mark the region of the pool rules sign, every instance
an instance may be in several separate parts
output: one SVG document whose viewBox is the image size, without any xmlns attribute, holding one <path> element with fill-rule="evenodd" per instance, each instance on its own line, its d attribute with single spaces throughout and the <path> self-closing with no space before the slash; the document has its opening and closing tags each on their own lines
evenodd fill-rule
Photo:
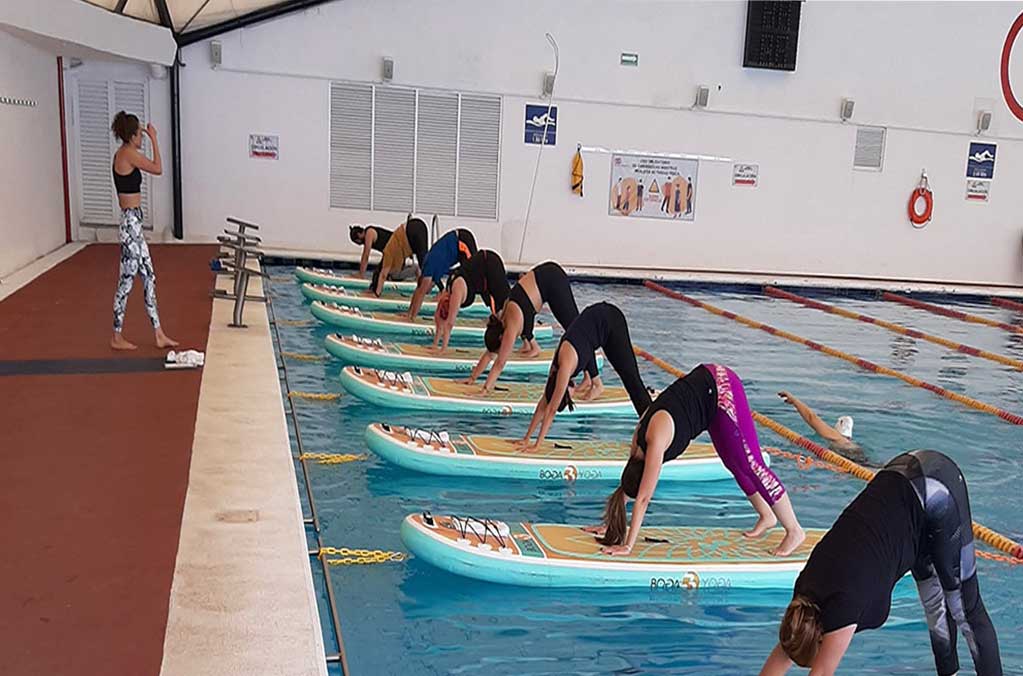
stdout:
<svg viewBox="0 0 1023 676">
<path fill-rule="evenodd" d="M 970 142 L 966 170 L 966 201 L 971 202 L 988 202 L 990 193 L 990 185 L 994 176 L 996 154 L 997 148 L 996 144 L 975 142 Z"/>
<path fill-rule="evenodd" d="M 277 160 L 279 157 L 279 136 L 275 135 L 249 134 L 249 157 L 255 159 L 264 159 Z"/>
</svg>

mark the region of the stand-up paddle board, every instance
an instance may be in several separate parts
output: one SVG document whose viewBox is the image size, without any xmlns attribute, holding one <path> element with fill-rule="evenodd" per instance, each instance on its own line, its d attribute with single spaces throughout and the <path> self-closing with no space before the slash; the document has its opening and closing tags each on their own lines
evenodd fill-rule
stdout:
<svg viewBox="0 0 1023 676">
<path fill-rule="evenodd" d="M 329 353 L 348 364 L 366 367 L 418 373 L 469 374 L 475 366 L 482 352 L 482 348 L 455 347 L 451 346 L 443 353 L 435 352 L 430 346 L 417 344 L 385 342 L 378 339 L 363 338 L 353 335 L 329 334 L 325 340 L 325 348 Z M 544 350 L 536 357 L 524 357 L 515 351 L 506 363 L 503 373 L 517 375 L 548 373 L 554 350 Z M 597 353 L 598 369 L 603 366 L 603 354 Z"/>
<path fill-rule="evenodd" d="M 365 311 L 400 313 L 407 313 L 410 307 L 410 298 L 394 292 L 386 292 L 382 297 L 377 297 L 369 292 L 350 290 L 343 287 L 303 283 L 300 288 L 303 294 L 309 300 L 344 304 Z M 482 301 L 478 300 L 469 306 L 460 310 L 470 317 L 488 317 L 491 311 Z M 432 316 L 436 313 L 437 301 L 424 301 L 418 314 L 425 316 Z"/>
<path fill-rule="evenodd" d="M 490 582 L 541 587 L 630 587 L 658 590 L 725 588 L 767 588 L 790 589 L 816 543 L 827 532 L 822 529 L 806 529 L 806 540 L 788 557 L 775 557 L 770 552 L 780 544 L 784 534 L 781 528 L 772 529 L 763 539 L 745 539 L 740 529 L 705 527 L 644 527 L 630 556 L 606 556 L 594 536 L 575 524 L 505 523 L 497 520 L 424 514 L 410 514 L 401 524 L 401 536 L 406 548 L 418 558 L 449 572 Z"/>
<path fill-rule="evenodd" d="M 607 441 L 568 439 L 546 439 L 535 449 L 520 449 L 517 439 L 478 435 L 466 435 L 373 423 L 366 428 L 365 439 L 370 449 L 390 462 L 411 470 L 437 475 L 532 480 L 547 482 L 603 481 L 614 482 L 619 480 L 629 454 L 630 444 L 628 440 Z M 723 465 L 711 444 L 693 442 L 678 459 L 663 464 L 659 481 L 701 481 L 730 479 L 731 475 Z"/>
<path fill-rule="evenodd" d="M 344 330 L 359 333 L 372 333 L 404 336 L 433 337 L 435 329 L 433 320 L 417 318 L 414 322 L 398 314 L 389 313 L 367 312 L 345 305 L 313 301 L 310 306 L 310 310 L 317 319 L 326 323 L 338 326 Z M 456 319 L 451 332 L 452 338 L 482 340 L 486 325 L 486 319 Z M 537 321 L 534 331 L 535 338 L 549 338 L 553 335 L 552 326 Z"/>
<path fill-rule="evenodd" d="M 492 416 L 531 415 L 544 390 L 544 383 L 506 382 L 499 384 L 491 394 L 483 395 L 479 384 L 469 385 L 457 380 L 415 376 L 408 372 L 399 373 L 347 366 L 340 373 L 341 385 L 350 393 L 370 403 L 382 406 L 440 412 L 473 413 Z M 566 408 L 559 416 L 614 415 L 637 416 L 624 387 L 606 387 L 599 398 L 588 401 L 576 401 L 575 410 L 571 412 Z"/>
<path fill-rule="evenodd" d="M 372 279 L 351 275 L 343 275 L 331 270 L 305 267 L 300 267 L 295 268 L 295 277 L 302 282 L 343 287 L 355 290 L 368 290 Z M 417 285 L 416 281 L 385 281 L 383 291 L 396 292 L 411 296 L 414 292 Z M 436 292 L 431 290 L 431 294 Z"/>
</svg>

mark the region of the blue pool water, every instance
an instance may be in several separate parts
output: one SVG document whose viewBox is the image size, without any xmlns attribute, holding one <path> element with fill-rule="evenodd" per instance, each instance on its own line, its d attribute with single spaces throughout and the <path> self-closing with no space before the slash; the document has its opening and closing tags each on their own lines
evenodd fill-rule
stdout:
<svg viewBox="0 0 1023 676">
<path fill-rule="evenodd" d="M 453 576 L 414 559 L 407 562 L 331 569 L 352 674 L 755 674 L 773 645 L 789 592 L 550 590 L 497 586 Z M 730 365 L 744 380 L 752 407 L 809 437 L 799 416 L 775 395 L 785 388 L 812 406 L 829 422 L 846 413 L 856 418 L 855 436 L 877 465 L 904 450 L 928 446 L 955 457 L 968 479 L 974 519 L 1018 541 L 1023 538 L 1020 514 L 1023 503 L 1023 429 L 886 376 L 870 374 L 842 361 L 689 306 L 636 285 L 575 284 L 579 306 L 610 299 L 626 311 L 634 343 L 686 370 L 702 360 Z M 611 485 L 565 485 L 493 480 L 460 481 L 418 474 L 392 466 L 368 452 L 362 438 L 366 424 L 377 421 L 478 433 L 522 435 L 525 419 L 477 419 L 376 409 L 348 395 L 332 403 L 295 401 L 306 452 L 368 453 L 367 460 L 335 466 L 308 464 L 326 545 L 401 550 L 398 526 L 406 514 L 423 510 L 515 520 L 596 523 Z M 1023 415 L 1023 372 L 864 324 L 754 293 L 690 289 L 695 297 Z M 858 635 L 842 664 L 842 674 L 934 674 L 922 609 L 913 595 L 895 599 L 886 627 Z M 732 482 L 680 486 L 658 492 L 645 523 L 652 525 L 750 525 L 754 514 Z M 1023 360 L 1023 337 L 860 296 L 813 295 L 831 303 Z M 1023 674 L 1023 567 L 983 560 L 979 563 L 982 594 L 998 631 L 1006 674 Z M 803 526 L 827 527 L 863 486 L 858 479 L 777 459 L 774 466 L 787 487 Z M 340 391 L 337 360 L 316 363 L 288 360 L 292 390 Z M 551 435 L 628 439 L 632 432 L 628 419 L 558 420 Z M 276 266 L 271 290 L 278 319 L 311 319 L 296 282 L 283 280 L 293 269 Z M 279 326 L 284 351 L 321 355 L 328 326 Z M 941 303 L 1022 326 L 1023 314 L 946 299 Z M 327 650 L 334 648 L 322 575 L 314 565 Z M 647 385 L 662 387 L 673 378 L 651 364 L 639 362 Z M 762 444 L 799 451 L 769 431 L 760 429 Z M 973 673 L 968 653 L 961 644 L 962 674 Z"/>
</svg>

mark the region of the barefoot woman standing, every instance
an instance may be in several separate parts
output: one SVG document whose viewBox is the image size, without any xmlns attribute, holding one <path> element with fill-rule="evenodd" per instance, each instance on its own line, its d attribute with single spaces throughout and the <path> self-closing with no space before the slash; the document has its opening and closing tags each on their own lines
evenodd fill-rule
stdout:
<svg viewBox="0 0 1023 676">
<path fill-rule="evenodd" d="M 156 345 L 161 348 L 173 347 L 179 344 L 167 336 L 161 328 L 157 308 L 154 271 L 148 247 L 142 232 L 143 214 L 141 207 L 141 193 L 142 171 L 155 175 L 162 174 L 162 164 L 155 126 L 149 123 L 144 131 L 137 116 L 121 111 L 114 117 L 111 129 L 122 144 L 114 154 L 112 171 L 121 213 L 119 236 L 121 247 L 120 276 L 114 299 L 114 320 L 111 347 L 116 350 L 134 350 L 137 346 L 123 338 L 122 332 L 127 300 L 137 273 L 143 277 L 145 306 L 154 328 Z M 140 151 L 144 134 L 150 137 L 153 148 L 153 158 L 149 159 Z"/>
</svg>

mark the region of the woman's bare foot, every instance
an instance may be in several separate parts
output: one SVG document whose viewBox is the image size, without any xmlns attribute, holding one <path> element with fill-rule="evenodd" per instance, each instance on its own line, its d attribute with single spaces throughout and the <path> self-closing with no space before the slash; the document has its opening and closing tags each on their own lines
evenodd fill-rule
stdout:
<svg viewBox="0 0 1023 676">
<path fill-rule="evenodd" d="M 785 537 L 780 544 L 774 551 L 773 554 L 780 557 L 789 555 L 802 544 L 805 539 L 805 533 L 801 527 L 791 531 L 787 531 Z"/>
<path fill-rule="evenodd" d="M 126 340 L 120 332 L 115 332 L 110 342 L 111 349 L 125 351 L 136 350 L 138 346 Z"/>
<path fill-rule="evenodd" d="M 156 329 L 155 335 L 157 348 L 169 348 L 179 346 L 178 342 L 172 339 L 165 334 L 162 329 Z"/>
<path fill-rule="evenodd" d="M 770 512 L 766 515 L 761 515 L 752 530 L 743 532 L 744 537 L 751 538 L 759 538 L 766 534 L 767 531 L 777 525 L 777 519 L 773 513 Z"/>
<path fill-rule="evenodd" d="M 604 390 L 603 385 L 593 381 L 591 385 L 580 398 L 584 401 L 591 401 L 599 398 L 602 394 Z"/>
</svg>

